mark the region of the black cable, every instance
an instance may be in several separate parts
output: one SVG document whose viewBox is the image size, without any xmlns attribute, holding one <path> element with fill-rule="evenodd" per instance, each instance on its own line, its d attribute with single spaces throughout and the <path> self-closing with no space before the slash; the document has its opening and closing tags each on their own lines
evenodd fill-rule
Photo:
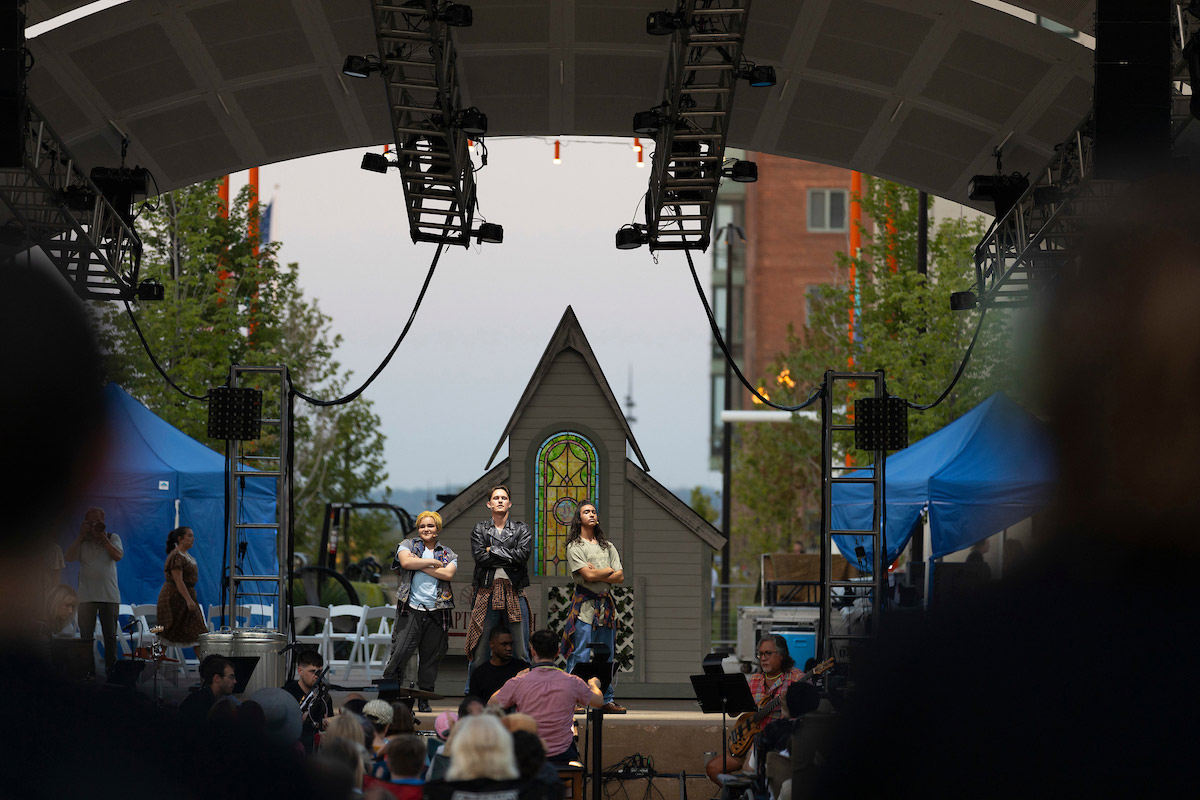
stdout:
<svg viewBox="0 0 1200 800">
<path fill-rule="evenodd" d="M 910 408 L 921 411 L 928 410 L 942 403 L 953 389 L 963 374 L 971 356 L 980 334 L 986 313 L 987 307 L 983 305 L 981 309 L 976 329 L 954 376 L 949 384 L 937 399 L 927 404 L 919 404 L 912 401 L 906 400 L 906 405 Z M 885 394 L 886 392 L 886 380 L 885 382 Z"/>
<path fill-rule="evenodd" d="M 798 411 L 808 407 L 813 404 L 821 397 L 825 387 L 823 383 L 814 390 L 807 399 L 798 405 L 790 406 L 781 405 L 773 402 L 759 392 L 748 382 L 730 353 L 721 333 L 719 326 L 709 305 L 694 265 L 690 250 L 684 250 L 688 264 L 696 288 L 714 336 L 727 362 L 742 384 L 747 389 L 764 404 L 772 408 L 785 411 Z M 732 268 L 731 264 L 726 268 Z"/>
<path fill-rule="evenodd" d="M 310 396 L 296 389 L 292 388 L 290 394 L 300 398 L 314 405 L 324 407 L 345 404 L 356 398 L 378 377 L 387 366 L 407 334 L 417 314 L 435 271 L 445 244 L 444 240 L 438 244 L 435 254 L 420 291 L 409 317 L 399 336 L 388 353 L 380 364 L 361 386 L 352 392 L 342 397 L 331 400 L 321 400 Z"/>
<path fill-rule="evenodd" d="M 128 300 L 124 300 L 124 305 L 136 333 L 153 365 L 171 387 L 184 396 L 190 399 L 203 401 L 208 399 L 211 393 L 207 392 L 203 395 L 197 395 L 189 393 L 177 385 L 159 363 L 155 357 L 133 313 Z"/>
</svg>

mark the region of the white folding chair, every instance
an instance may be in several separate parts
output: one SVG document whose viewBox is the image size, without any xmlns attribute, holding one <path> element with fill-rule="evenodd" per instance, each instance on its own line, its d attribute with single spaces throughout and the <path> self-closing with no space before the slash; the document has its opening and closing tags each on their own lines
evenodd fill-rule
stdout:
<svg viewBox="0 0 1200 800">
<path fill-rule="evenodd" d="M 385 666 L 390 653 L 391 633 L 391 622 L 395 614 L 395 606 L 382 606 L 380 607 L 366 607 L 363 614 L 363 623 L 360 628 L 360 635 L 351 654 L 351 669 L 355 663 L 361 663 L 366 671 L 367 681 L 373 680 L 372 669 L 376 661 L 380 662 L 380 672 Z M 379 658 L 379 648 L 383 647 L 383 658 Z"/>
<path fill-rule="evenodd" d="M 329 612 L 330 620 L 328 637 L 329 647 L 329 653 L 326 659 L 326 666 L 337 667 L 345 666 L 346 670 L 343 679 L 348 678 L 353 661 L 353 647 L 361 634 L 365 608 L 359 605 L 342 604 L 329 606 Z M 342 641 L 351 645 L 351 652 L 350 657 L 343 659 L 336 658 L 336 645 Z M 337 630 L 337 620 L 343 620 L 342 628 L 353 626 L 351 630 Z"/>
<path fill-rule="evenodd" d="M 127 657 L 132 656 L 132 650 L 130 645 L 129 634 L 125 629 L 131 622 L 136 621 L 132 604 L 119 604 L 118 615 L 118 627 L 117 636 L 122 654 Z"/>
<path fill-rule="evenodd" d="M 266 604 L 248 604 L 243 606 L 239 606 L 239 617 L 243 608 L 246 612 L 247 626 L 252 627 L 274 627 L 275 623 L 275 610 L 274 605 Z"/>
<path fill-rule="evenodd" d="M 132 614 L 138 621 L 136 632 L 137 647 L 149 647 L 152 642 L 152 635 L 149 629 L 156 624 L 157 604 L 135 604 L 132 608 Z"/>
<path fill-rule="evenodd" d="M 326 659 L 330 649 L 330 609 L 324 606 L 308 605 L 296 605 L 294 609 L 296 631 L 304 630 L 310 622 L 315 623 L 315 628 L 312 632 L 305 634 L 296 633 L 295 638 L 297 642 L 314 645 L 316 650 Z"/>
</svg>

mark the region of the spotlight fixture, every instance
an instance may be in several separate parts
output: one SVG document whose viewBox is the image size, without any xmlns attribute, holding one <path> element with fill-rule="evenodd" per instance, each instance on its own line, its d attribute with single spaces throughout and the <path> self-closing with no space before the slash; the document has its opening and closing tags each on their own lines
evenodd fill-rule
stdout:
<svg viewBox="0 0 1200 800">
<path fill-rule="evenodd" d="M 152 279 L 145 279 L 138 284 L 136 291 L 137 299 L 143 301 L 163 301 L 165 294 L 164 285 Z"/>
<path fill-rule="evenodd" d="M 472 7 L 468 5 L 455 3 L 449 3 L 435 11 L 434 18 L 452 27 L 470 27 L 473 23 L 473 14 Z"/>
<path fill-rule="evenodd" d="M 374 72 L 379 72 L 382 68 L 378 57 L 370 55 L 348 55 L 345 60 L 343 66 L 343 74 L 350 77 L 359 78 L 367 78 Z"/>
<path fill-rule="evenodd" d="M 649 110 L 635 113 L 633 120 L 633 132 L 639 136 L 646 136 L 651 137 L 656 136 L 663 123 L 666 119 L 661 106 Z"/>
<path fill-rule="evenodd" d="M 381 173 L 386 173 L 389 167 L 398 166 L 397 163 L 389 159 L 384 154 L 367 152 L 362 155 L 361 169 Z"/>
<path fill-rule="evenodd" d="M 477 242 L 481 244 L 484 243 L 499 244 L 503 242 L 504 232 L 502 225 L 490 223 L 481 223 L 478 229 L 473 232 L 477 237 Z"/>
<path fill-rule="evenodd" d="M 1029 187 L 1028 178 L 1020 173 L 1013 173 L 1009 175 L 974 175 L 968 185 L 968 198 L 975 201 L 990 201 L 994 204 L 996 220 L 1002 219 L 1017 202 Z"/>
<path fill-rule="evenodd" d="M 461 111 L 456 115 L 455 122 L 457 126 L 465 133 L 474 137 L 482 136 L 486 134 L 488 129 L 488 123 L 487 116 L 474 106 Z"/>
<path fill-rule="evenodd" d="M 755 162 L 743 160 L 736 160 L 728 167 L 722 170 L 722 176 L 731 178 L 736 182 L 741 182 L 745 183 L 756 182 L 758 178 L 757 165 Z"/>
<path fill-rule="evenodd" d="M 775 69 L 768 65 L 758 65 L 744 60 L 738 72 L 738 77 L 748 81 L 752 87 L 770 87 L 776 85 L 776 76 Z"/>
<path fill-rule="evenodd" d="M 647 33 L 651 35 L 671 35 L 675 30 L 682 29 L 685 24 L 685 19 L 683 14 L 677 12 L 663 11 L 655 11 L 648 14 L 646 22 Z"/>
<path fill-rule="evenodd" d="M 974 309 L 978 304 L 978 300 L 975 294 L 970 291 L 951 292 L 950 299 L 950 308 L 954 311 L 961 311 Z"/>
<path fill-rule="evenodd" d="M 627 250 L 636 249 L 648 243 L 649 239 L 645 225 L 635 223 L 631 223 L 621 227 L 616 233 L 615 238 L 616 249 Z"/>
</svg>

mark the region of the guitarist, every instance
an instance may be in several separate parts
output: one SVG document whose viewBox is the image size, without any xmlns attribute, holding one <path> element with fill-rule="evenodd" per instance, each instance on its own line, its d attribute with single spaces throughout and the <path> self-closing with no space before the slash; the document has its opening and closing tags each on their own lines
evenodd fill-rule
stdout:
<svg viewBox="0 0 1200 800">
<path fill-rule="evenodd" d="M 753 698 L 760 708 L 778 697 L 782 698 L 789 686 L 805 679 L 805 673 L 795 667 L 794 661 L 789 654 L 786 641 L 782 636 L 772 634 L 764 637 L 758 642 L 757 651 L 759 671 L 752 674 L 748 680 Z M 729 755 L 722 766 L 722 755 L 718 754 L 706 766 L 706 773 L 713 784 L 722 785 L 718 777 L 722 773 L 733 773 L 742 769 L 745 759 Z M 782 702 L 762 720 L 763 725 L 776 720 L 784 718 L 785 710 Z"/>
</svg>

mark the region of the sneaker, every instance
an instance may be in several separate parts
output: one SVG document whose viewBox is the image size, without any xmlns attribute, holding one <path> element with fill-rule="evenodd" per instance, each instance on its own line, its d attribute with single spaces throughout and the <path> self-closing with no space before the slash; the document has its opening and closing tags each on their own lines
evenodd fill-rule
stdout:
<svg viewBox="0 0 1200 800">
<path fill-rule="evenodd" d="M 606 714 L 626 714 L 628 710 L 624 707 L 619 705 L 614 702 L 609 702 L 600 708 L 601 711 Z"/>
<path fill-rule="evenodd" d="M 432 713 L 432 709 L 427 699 L 420 698 L 417 705 L 418 711 L 422 713 Z"/>
</svg>

